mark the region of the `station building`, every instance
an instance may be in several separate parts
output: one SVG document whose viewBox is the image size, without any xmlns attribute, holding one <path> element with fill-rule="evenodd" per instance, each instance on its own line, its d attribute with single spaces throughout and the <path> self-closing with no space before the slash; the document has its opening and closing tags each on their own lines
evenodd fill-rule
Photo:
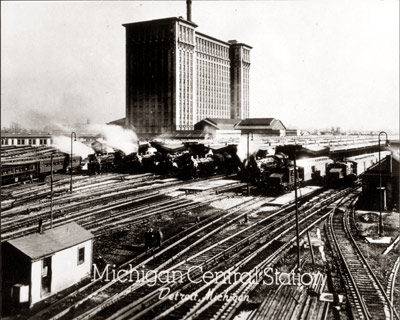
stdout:
<svg viewBox="0 0 400 320">
<path fill-rule="evenodd" d="M 286 128 L 280 120 L 273 118 L 250 118 L 239 121 L 235 126 L 235 130 L 241 130 L 241 134 L 244 135 L 252 134 L 254 138 L 262 138 L 266 137 L 277 136 L 284 137 L 286 134 Z"/>
<path fill-rule="evenodd" d="M 162 134 L 193 130 L 194 124 L 205 118 L 236 119 L 243 119 L 249 117 L 249 91 L 250 51 L 252 47 L 236 41 L 223 41 L 197 31 L 197 25 L 188 19 L 172 17 L 163 19 L 124 24 L 126 31 L 126 126 L 133 125 L 139 135 L 155 136 Z"/>
<path fill-rule="evenodd" d="M 235 119 L 225 119 L 207 118 L 200 121 L 194 125 L 194 130 L 206 134 L 208 138 L 220 140 L 221 139 L 240 139 L 241 133 L 233 127 L 241 120 Z"/>
<path fill-rule="evenodd" d="M 2 244 L 3 258 L 2 301 L 4 306 L 8 307 L 25 305 L 32 306 L 38 302 L 65 289 L 90 276 L 93 262 L 93 234 L 73 222 L 65 225 L 41 232 L 10 240 Z"/>
</svg>

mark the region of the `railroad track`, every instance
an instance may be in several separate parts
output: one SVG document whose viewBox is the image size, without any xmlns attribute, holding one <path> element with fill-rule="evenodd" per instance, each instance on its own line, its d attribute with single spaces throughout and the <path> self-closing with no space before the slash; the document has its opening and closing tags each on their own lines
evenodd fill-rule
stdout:
<svg viewBox="0 0 400 320">
<path fill-rule="evenodd" d="M 386 291 L 387 296 L 390 297 L 391 304 L 394 306 L 395 306 L 394 298 L 394 294 L 396 279 L 400 265 L 400 257 L 398 257 L 394 264 L 394 265 L 389 276 L 388 283 Z M 391 309 L 390 312 L 390 320 L 394 319 L 393 309 Z"/>
<path fill-rule="evenodd" d="M 294 218 L 292 213 L 292 218 L 286 222 L 277 220 L 280 226 L 270 226 L 274 228 L 269 237 L 265 238 L 261 243 L 253 245 L 253 251 L 248 252 L 247 248 L 237 252 L 231 256 L 239 258 L 233 265 L 223 271 L 232 273 L 247 274 L 246 281 L 233 281 L 227 284 L 217 279 L 212 283 L 203 284 L 196 288 L 190 288 L 189 292 L 183 292 L 187 295 L 196 295 L 197 300 L 182 300 L 177 303 L 173 303 L 167 309 L 162 311 L 158 309 L 153 313 L 154 305 L 150 305 L 147 309 L 135 314 L 134 302 L 107 319 L 126 319 L 149 318 L 159 319 L 163 318 L 170 319 L 193 319 L 199 317 L 210 319 L 232 319 L 243 301 L 216 299 L 209 299 L 209 294 L 210 290 L 217 296 L 224 296 L 229 295 L 235 297 L 245 296 L 256 287 L 263 277 L 262 272 L 265 268 L 273 266 L 278 261 L 287 253 L 294 244 L 296 239 L 294 235 Z M 320 212 L 331 202 L 326 200 L 325 204 L 318 206 L 313 206 L 305 211 L 300 222 L 304 229 L 301 233 L 301 235 L 317 223 L 326 218 L 327 214 Z M 312 217 L 317 217 L 319 214 L 323 214 L 311 222 Z M 281 240 L 285 237 L 290 237 L 286 242 Z M 167 299 L 164 303 L 171 303 Z M 241 255 L 245 255 L 245 258 L 240 258 Z M 160 304 L 163 302 L 159 301 L 155 304 Z M 330 200 L 336 199 L 332 196 Z M 150 315 L 145 313 L 149 311 Z"/>
<path fill-rule="evenodd" d="M 203 271 L 226 265 L 228 260 L 236 259 L 236 264 L 228 270 L 232 271 L 238 268 L 250 267 L 254 267 L 258 264 L 257 259 L 266 260 L 272 263 L 280 259 L 282 254 L 291 248 L 295 242 L 295 237 L 286 242 L 276 250 L 268 251 L 277 246 L 277 239 L 282 237 L 290 232 L 294 232 L 293 222 L 294 218 L 292 213 L 292 218 L 290 219 L 284 215 L 275 220 L 271 220 L 269 241 L 266 237 L 261 237 L 261 248 L 259 248 L 260 243 L 254 241 L 254 237 L 248 236 L 246 237 L 254 242 L 251 246 L 241 238 L 237 239 L 237 243 L 232 245 L 228 236 L 225 241 L 218 241 L 218 246 L 216 246 L 217 240 L 215 240 L 204 249 L 196 252 L 194 245 L 186 249 L 192 254 L 183 256 L 182 252 L 172 260 L 167 262 L 154 261 L 150 264 L 140 264 L 138 267 L 147 271 L 151 270 L 154 272 L 164 271 L 162 272 L 180 271 L 187 276 L 196 276 L 196 271 L 189 272 L 190 266 L 196 265 L 200 265 L 204 267 Z M 74 319 L 87 319 L 96 316 L 102 318 L 110 317 L 112 320 L 115 316 L 119 319 L 132 319 L 142 316 L 147 319 L 152 318 L 161 311 L 155 308 L 160 304 L 168 301 L 158 300 L 159 289 L 163 287 L 159 285 L 154 288 L 150 288 L 139 282 L 134 278 L 133 284 L 121 290 L 114 292 L 105 300 L 100 304 L 93 308 L 88 310 L 84 308 L 78 311 Z M 313 224 L 308 220 L 322 210 L 321 206 L 314 206 L 306 211 L 301 221 L 304 225 L 305 230 L 322 220 L 316 219 Z M 169 287 L 174 290 L 184 290 L 184 288 L 180 288 L 178 284 L 176 282 Z M 322 207 L 326 207 L 329 203 L 335 199 L 333 195 Z M 173 260 L 181 261 L 172 266 L 168 266 Z M 281 213 L 288 210 L 292 211 L 292 207 L 277 211 Z M 245 254 L 251 260 L 244 259 L 239 256 Z M 182 305 L 173 303 L 174 310 Z M 236 233 L 238 236 L 244 233 L 241 229 Z M 156 314 L 145 314 L 156 309 Z M 335 196 L 338 197 L 342 194 L 338 192 Z M 249 250 L 254 250 L 249 256 Z M 278 213 L 274 213 L 275 216 L 278 217 Z M 171 315 L 169 308 L 167 313 Z M 275 234 L 275 238 L 270 238 Z M 243 215 L 237 218 L 243 218 Z M 267 231 L 267 228 L 261 231 Z M 215 251 L 217 247 L 220 249 Z"/>
<path fill-rule="evenodd" d="M 232 224 L 236 220 L 237 216 L 242 216 L 241 210 L 255 200 L 251 200 L 247 202 L 229 210 L 221 216 L 217 217 L 211 217 L 192 227 L 182 232 L 165 242 L 162 247 L 157 250 L 150 250 L 151 256 L 148 257 L 144 254 L 129 261 L 120 266 L 118 270 L 122 270 L 130 264 L 135 265 L 146 265 L 150 263 L 154 264 L 167 263 L 171 263 L 176 259 L 176 255 L 195 243 L 200 243 L 209 238 L 211 232 L 217 228 Z M 85 304 L 86 309 L 89 304 L 87 302 L 94 299 L 105 297 L 108 292 L 119 292 L 115 288 L 122 284 L 118 281 L 111 281 L 104 284 L 100 279 L 91 282 L 86 286 L 71 294 L 63 300 L 60 300 L 56 303 L 35 315 L 30 319 L 57 319 L 62 317 L 71 318 L 75 309 Z M 125 277 L 129 276 L 129 272 L 124 272 L 124 275 L 120 275 L 122 280 Z M 71 304 L 71 298 L 73 301 Z"/>
<path fill-rule="evenodd" d="M 333 252 L 340 260 L 342 267 L 342 275 L 344 279 L 351 314 L 354 319 L 384 319 L 389 318 L 389 309 L 392 309 L 398 319 L 398 315 L 376 276 L 369 265 L 358 246 L 351 233 L 349 218 L 349 212 L 357 196 L 357 193 L 349 196 L 346 206 L 333 211 L 328 220 L 328 238 L 330 241 Z"/>
<path fill-rule="evenodd" d="M 69 194 L 69 182 L 54 186 L 53 193 L 53 202 L 55 206 L 71 202 L 71 200 L 77 200 L 92 197 L 106 193 L 111 190 L 114 192 L 141 185 L 144 186 L 146 182 L 149 182 L 157 177 L 145 175 L 147 176 L 140 175 L 123 183 L 120 178 L 125 176 L 117 176 L 113 175 L 101 180 L 89 178 L 84 180 L 79 183 L 74 184 L 74 192 Z M 16 193 L 12 193 L 13 199 L 8 201 L 13 201 L 11 208 L 2 212 L 2 218 L 12 217 L 20 213 L 24 213 L 28 208 L 31 211 L 36 211 L 44 208 L 48 208 L 50 204 L 50 186 L 46 184 L 42 187 Z"/>
<path fill-rule="evenodd" d="M 101 219 L 105 217 L 105 221 L 117 220 L 122 217 L 128 217 L 135 213 L 135 209 L 131 209 L 133 205 L 137 205 L 149 201 L 158 201 L 167 198 L 162 194 L 174 191 L 176 187 L 193 183 L 193 181 L 171 181 L 164 184 L 161 179 L 158 184 L 145 181 L 144 185 L 135 183 L 131 184 L 123 184 L 123 186 L 116 188 L 111 192 L 104 194 L 105 190 L 98 191 L 86 195 L 71 195 L 74 202 L 70 198 L 64 199 L 54 207 L 53 214 L 55 226 L 67 223 L 71 221 L 90 221 L 84 226 L 101 223 Z M 47 219 L 44 223 L 44 227 L 49 227 L 50 223 L 48 219 L 51 210 L 47 209 L 30 217 L 22 216 L 2 222 L 2 241 L 8 240 L 32 233 L 37 230 L 37 222 L 39 218 Z M 178 205 L 178 202 L 186 202 L 186 205 L 181 204 L 181 207 L 190 207 L 194 204 L 190 200 L 176 199 L 171 208 Z M 221 177 L 215 177 L 209 180 L 219 179 Z M 124 189 L 128 186 L 132 187 L 129 189 Z M 106 224 L 102 222 L 103 227 Z M 221 199 L 225 196 L 220 196 Z"/>
</svg>

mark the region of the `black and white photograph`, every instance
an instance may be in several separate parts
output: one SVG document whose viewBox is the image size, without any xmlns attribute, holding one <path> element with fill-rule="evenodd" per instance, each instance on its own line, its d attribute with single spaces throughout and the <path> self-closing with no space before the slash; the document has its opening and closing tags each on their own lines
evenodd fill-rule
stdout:
<svg viewBox="0 0 400 320">
<path fill-rule="evenodd" d="M 400 244 L 399 33 L 399 0 L 262 0 L 54 1 L 1 1 L 1 320 L 134 320 L 209 320 L 400 320 Z"/>
</svg>

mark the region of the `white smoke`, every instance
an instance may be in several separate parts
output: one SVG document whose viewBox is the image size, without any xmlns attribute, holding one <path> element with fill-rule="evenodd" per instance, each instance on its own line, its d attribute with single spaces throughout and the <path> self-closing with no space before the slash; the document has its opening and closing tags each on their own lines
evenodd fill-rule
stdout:
<svg viewBox="0 0 400 320">
<path fill-rule="evenodd" d="M 52 146 L 61 151 L 70 154 L 71 152 L 71 137 L 63 136 L 56 136 L 54 137 L 53 138 L 53 142 Z M 72 150 L 74 155 L 78 155 L 82 157 L 83 159 L 87 158 L 89 154 L 93 154 L 93 149 L 91 148 L 79 141 L 74 141 L 73 139 L 73 143 Z"/>
<path fill-rule="evenodd" d="M 114 149 L 110 146 L 106 140 L 100 138 L 96 140 L 96 141 L 100 142 L 103 146 L 103 147 L 107 153 L 113 153 L 114 151 Z"/>
<path fill-rule="evenodd" d="M 119 126 L 111 125 L 98 125 L 92 124 L 94 125 L 90 125 L 90 131 L 91 131 L 101 134 L 105 144 L 115 149 L 118 149 L 122 151 L 127 155 L 138 151 L 138 139 L 136 134 L 133 130 L 125 129 Z"/>
<path fill-rule="evenodd" d="M 241 161 L 242 161 L 247 158 L 247 154 L 249 154 L 249 158 L 252 155 L 256 154 L 258 150 L 258 148 L 255 142 L 251 139 L 251 135 L 249 138 L 249 144 L 247 135 L 242 135 L 240 139 L 239 143 L 237 147 L 237 154 Z"/>
</svg>

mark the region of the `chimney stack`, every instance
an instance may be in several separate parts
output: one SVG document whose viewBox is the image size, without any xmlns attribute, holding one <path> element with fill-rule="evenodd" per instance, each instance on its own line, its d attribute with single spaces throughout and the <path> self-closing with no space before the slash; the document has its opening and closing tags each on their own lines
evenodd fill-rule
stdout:
<svg viewBox="0 0 400 320">
<path fill-rule="evenodd" d="M 191 8 L 192 0 L 186 0 L 187 10 L 187 19 L 188 21 L 192 21 L 192 17 Z"/>
</svg>

